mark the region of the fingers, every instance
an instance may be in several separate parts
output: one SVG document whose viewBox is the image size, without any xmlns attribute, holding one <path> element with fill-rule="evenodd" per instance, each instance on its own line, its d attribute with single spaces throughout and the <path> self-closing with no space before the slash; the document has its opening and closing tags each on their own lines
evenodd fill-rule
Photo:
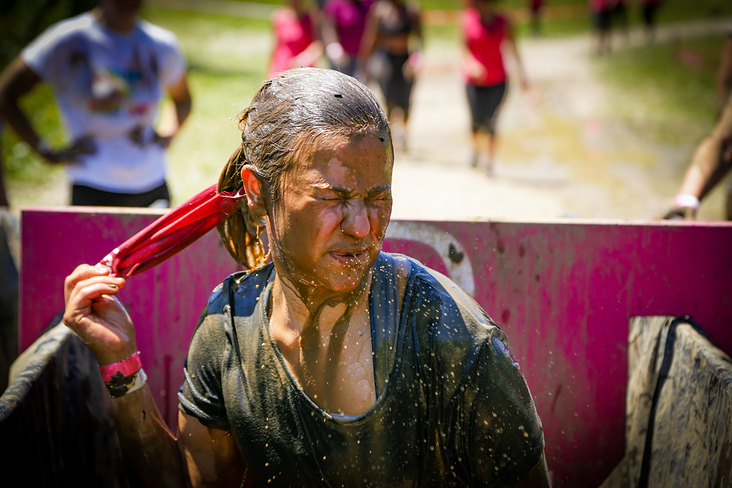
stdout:
<svg viewBox="0 0 732 488">
<path fill-rule="evenodd" d="M 95 291 L 101 289 L 106 290 L 102 293 L 112 294 L 116 293 L 125 283 L 125 279 L 116 277 L 109 276 L 109 270 L 100 268 L 86 264 L 82 264 L 75 269 L 64 281 L 64 304 L 68 304 L 71 296 L 77 287 L 81 290 L 91 285 L 98 284 L 102 284 L 101 288 L 96 288 Z"/>
<path fill-rule="evenodd" d="M 168 148 L 172 142 L 173 136 L 163 136 L 156 133 L 155 136 L 154 142 L 160 146 L 164 149 Z"/>
<path fill-rule="evenodd" d="M 128 136 L 132 142 L 139 146 L 143 146 L 145 144 L 145 140 L 142 126 L 138 126 L 129 132 Z"/>
<path fill-rule="evenodd" d="M 73 287 L 67 292 L 64 320 L 70 327 L 80 323 L 85 318 L 94 314 L 95 310 L 97 304 L 103 304 L 109 300 L 109 296 L 117 293 L 125 280 L 104 275 L 96 275 L 75 282 Z M 118 304 L 117 300 L 113 301 Z M 118 308 L 122 308 L 120 304 Z"/>
<path fill-rule="evenodd" d="M 101 271 L 89 265 L 81 265 L 66 280 L 66 305 L 63 317 L 64 322 L 92 351 L 99 361 L 113 362 L 128 356 L 136 350 L 134 327 L 128 314 L 115 295 L 124 284 L 125 279 L 109 276 L 106 271 Z"/>
<path fill-rule="evenodd" d="M 64 159 L 70 161 L 75 161 L 80 156 L 88 155 L 96 153 L 96 143 L 92 137 L 82 137 L 74 142 L 70 147 L 63 151 Z"/>
<path fill-rule="evenodd" d="M 74 143 L 72 147 L 75 156 L 78 155 L 85 155 L 94 154 L 97 150 L 97 146 L 96 142 L 93 138 L 89 137 L 83 137 Z"/>
<path fill-rule="evenodd" d="M 64 283 L 64 301 L 67 305 L 70 294 L 78 281 L 95 275 L 95 269 L 97 274 L 108 274 L 108 272 L 105 273 L 87 264 L 82 264 L 76 268 L 72 273 L 65 278 Z"/>
<path fill-rule="evenodd" d="M 76 162 L 80 156 L 95 154 L 97 151 L 96 141 L 91 137 L 85 136 L 77 140 L 65 149 L 51 153 L 46 157 L 50 162 L 55 163 Z"/>
</svg>

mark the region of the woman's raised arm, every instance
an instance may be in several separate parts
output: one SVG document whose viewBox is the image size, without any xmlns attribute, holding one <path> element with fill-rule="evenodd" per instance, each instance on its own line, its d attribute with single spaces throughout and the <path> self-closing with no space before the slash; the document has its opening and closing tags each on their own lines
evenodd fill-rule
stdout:
<svg viewBox="0 0 732 488">
<path fill-rule="evenodd" d="M 245 466 L 232 436 L 226 431 L 207 428 L 196 419 L 181 413 L 179 417 L 180 442 L 168 428 L 161 416 L 148 385 L 138 378 L 142 370 L 135 373 L 127 372 L 129 358 L 137 353 L 134 325 L 123 306 L 115 296 L 125 283 L 125 279 L 109 276 L 109 272 L 89 265 L 80 265 L 65 279 L 65 303 L 64 322 L 93 352 L 101 366 L 108 366 L 108 374 L 117 369 L 137 376 L 135 382 L 123 385 L 122 393 L 110 388 L 112 408 L 128 476 L 132 486 L 168 487 L 197 486 L 241 486 Z M 119 385 L 121 381 L 113 379 L 107 383 L 108 389 L 112 383 Z"/>
</svg>

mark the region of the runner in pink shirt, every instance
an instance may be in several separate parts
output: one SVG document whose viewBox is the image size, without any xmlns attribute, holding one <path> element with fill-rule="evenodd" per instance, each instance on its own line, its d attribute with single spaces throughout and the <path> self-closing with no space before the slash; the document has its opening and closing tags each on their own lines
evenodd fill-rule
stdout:
<svg viewBox="0 0 732 488">
<path fill-rule="evenodd" d="M 514 39 L 510 23 L 505 17 L 495 12 L 493 8 L 494 0 L 474 0 L 473 6 L 464 10 L 462 18 L 462 31 L 464 46 L 463 74 L 472 118 L 471 127 L 473 150 L 472 166 L 476 168 L 483 153 L 487 160 L 487 173 L 492 176 L 496 144 L 496 124 L 497 116 L 507 90 L 507 72 L 504 64 L 503 49 L 508 49 L 515 59 L 522 85 L 525 90 L 528 86 L 521 61 Z"/>
<path fill-rule="evenodd" d="M 275 35 L 275 45 L 268 72 L 268 79 L 283 71 L 297 67 L 313 67 L 323 51 L 322 44 L 317 33 L 317 24 L 314 12 L 305 8 L 301 0 L 288 0 L 289 5 L 274 12 L 272 21 Z"/>
<path fill-rule="evenodd" d="M 322 35 L 326 48 L 325 52 L 331 67 L 352 76 L 355 74 L 358 56 L 365 29 L 368 12 L 375 0 L 328 0 L 323 8 L 322 25 Z"/>
</svg>

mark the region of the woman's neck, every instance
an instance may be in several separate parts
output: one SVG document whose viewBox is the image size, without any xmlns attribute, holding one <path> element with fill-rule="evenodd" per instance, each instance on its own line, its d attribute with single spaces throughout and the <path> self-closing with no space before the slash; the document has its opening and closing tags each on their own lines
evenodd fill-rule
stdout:
<svg viewBox="0 0 732 488">
<path fill-rule="evenodd" d="M 134 29 L 136 21 L 136 15 L 116 15 L 100 7 L 96 7 L 92 12 L 98 23 L 108 29 L 121 34 L 125 34 L 130 32 Z"/>
<path fill-rule="evenodd" d="M 299 286 L 286 276 L 279 273 L 275 276 L 269 307 L 270 324 L 288 330 L 290 334 L 303 335 L 309 328 L 316 328 L 320 330 L 320 334 L 328 334 L 336 325 L 347 326 L 347 322 L 355 309 L 365 304 L 369 293 L 364 292 L 370 287 L 371 277 L 370 272 L 358 289 L 353 292 L 337 296 L 333 294 L 324 293 L 318 293 L 315 287 Z"/>
</svg>

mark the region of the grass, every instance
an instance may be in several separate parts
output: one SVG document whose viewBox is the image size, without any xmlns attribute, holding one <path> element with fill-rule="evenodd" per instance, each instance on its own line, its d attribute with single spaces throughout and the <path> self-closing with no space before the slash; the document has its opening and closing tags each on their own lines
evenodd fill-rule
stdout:
<svg viewBox="0 0 732 488">
<path fill-rule="evenodd" d="M 613 111 L 636 129 L 642 131 L 655 141 L 670 144 L 692 144 L 699 141 L 710 129 L 716 117 L 716 101 L 715 80 L 723 43 L 721 36 L 620 50 L 596 63 L 602 78 L 607 81 L 614 94 Z"/>
</svg>

